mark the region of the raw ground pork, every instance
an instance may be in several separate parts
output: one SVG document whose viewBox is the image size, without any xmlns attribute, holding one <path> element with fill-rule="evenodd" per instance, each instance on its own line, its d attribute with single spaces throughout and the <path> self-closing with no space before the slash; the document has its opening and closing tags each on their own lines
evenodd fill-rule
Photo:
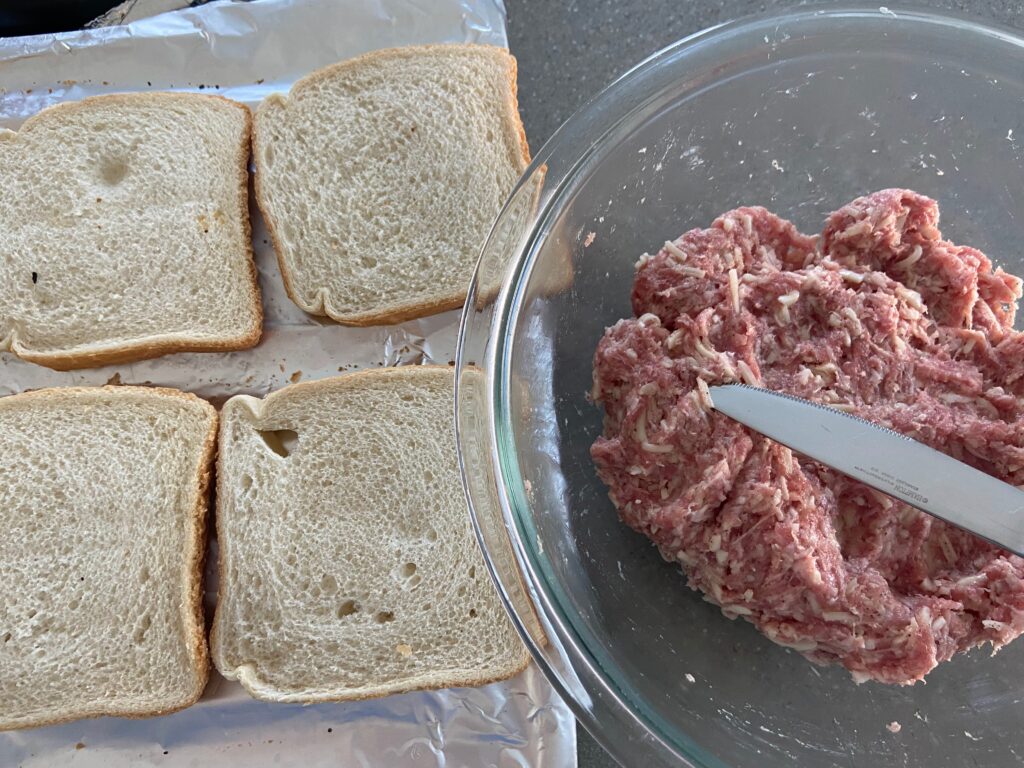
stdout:
<svg viewBox="0 0 1024 768">
<path fill-rule="evenodd" d="M 743 616 L 772 640 L 821 663 L 841 662 L 859 682 L 912 683 L 955 653 L 989 641 L 996 649 L 1024 632 L 1024 560 L 805 458 L 711 410 L 706 386 L 741 381 L 834 405 L 918 439 L 1008 483 L 1024 485 L 1024 335 L 1011 329 L 1022 281 L 993 267 L 982 252 L 942 240 L 936 203 L 909 190 L 885 190 L 856 200 L 830 215 L 821 238 L 807 236 L 763 208 L 741 208 L 718 217 L 709 229 L 691 231 L 638 262 L 632 300 L 635 316 L 608 328 L 595 353 L 593 398 L 605 408 L 604 434 L 592 446 L 592 455 L 624 522 L 652 539 L 666 558 L 682 564 L 691 584 L 731 617 Z"/>
</svg>

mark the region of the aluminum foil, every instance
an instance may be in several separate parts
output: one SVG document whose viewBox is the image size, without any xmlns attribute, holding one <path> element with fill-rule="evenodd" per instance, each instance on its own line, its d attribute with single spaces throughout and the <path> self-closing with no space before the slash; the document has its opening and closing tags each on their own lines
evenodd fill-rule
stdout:
<svg viewBox="0 0 1024 768">
<path fill-rule="evenodd" d="M 306 706 L 262 703 L 250 699 L 240 686 L 214 674 L 201 702 L 191 708 L 169 716 L 139 720 L 103 718 L 0 734 L 0 766 L 191 766 L 220 765 L 441 767 L 526 766 L 538 768 L 575 766 L 575 720 L 533 665 L 512 681 L 477 688 L 414 693 L 365 702 Z M 418 43 L 476 42 L 506 45 L 505 12 L 501 0 L 256 0 L 252 2 L 220 2 L 156 16 L 126 25 L 71 33 L 0 40 L 0 127 L 16 129 L 26 118 L 50 104 L 102 93 L 153 89 L 217 93 L 255 107 L 269 92 L 286 91 L 295 80 L 318 67 L 378 48 Z M 262 218 L 252 209 L 253 236 L 265 311 L 264 338 L 256 349 L 230 353 L 178 354 L 132 364 L 58 373 L 0 352 L 0 395 L 44 387 L 113 383 L 167 385 L 191 391 L 218 403 L 237 393 L 263 395 L 294 381 L 327 377 L 359 368 L 454 361 L 458 313 L 451 312 L 390 327 L 355 329 L 305 314 L 287 298 Z M 215 541 L 208 568 L 208 609 L 215 600 Z"/>
</svg>

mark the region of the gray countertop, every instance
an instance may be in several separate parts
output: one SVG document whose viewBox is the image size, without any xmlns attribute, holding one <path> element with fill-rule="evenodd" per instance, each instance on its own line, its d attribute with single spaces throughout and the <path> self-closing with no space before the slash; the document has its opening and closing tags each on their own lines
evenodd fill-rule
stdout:
<svg viewBox="0 0 1024 768">
<path fill-rule="evenodd" d="M 585 101 L 621 73 L 667 44 L 712 25 L 744 15 L 781 10 L 798 4 L 787 0 L 532 0 L 506 0 L 510 48 L 519 60 L 519 104 L 532 150 L 539 149 L 555 129 Z M 915 6 L 954 11 L 1024 29 L 1024 3 L 1019 0 L 915 0 Z M 579 768 L 613 768 L 615 763 L 582 728 L 579 734 Z M 897 8 L 906 3 L 891 0 L 878 3 Z M 854 5 L 854 0 L 834 5 Z"/>
</svg>

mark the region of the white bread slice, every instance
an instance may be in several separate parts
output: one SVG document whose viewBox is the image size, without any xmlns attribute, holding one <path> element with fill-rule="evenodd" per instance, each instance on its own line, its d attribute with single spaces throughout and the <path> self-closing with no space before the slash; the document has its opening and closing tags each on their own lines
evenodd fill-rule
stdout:
<svg viewBox="0 0 1024 768">
<path fill-rule="evenodd" d="M 256 111 L 254 134 L 257 200 L 270 229 L 288 294 L 301 309 L 353 326 L 393 323 L 462 306 L 480 249 L 495 218 L 530 159 L 516 102 L 516 61 L 504 48 L 482 45 L 435 45 L 382 50 L 322 69 L 297 82 L 287 97 L 277 94 L 266 99 Z"/>
<path fill-rule="evenodd" d="M 100 715 L 138 717 L 166 713 L 189 706 L 200 697 L 209 673 L 201 604 L 207 489 L 215 447 L 217 415 L 211 404 L 178 390 L 132 387 L 49 389 L 0 398 L 0 640 L 0 730 L 38 726 Z"/>
<path fill-rule="evenodd" d="M 250 239 L 247 175 L 251 118 L 248 108 L 220 97 L 190 94 L 150 93 L 99 96 L 53 106 L 26 121 L 18 132 L 0 131 L 0 345 L 35 363 L 62 370 L 136 360 L 179 351 L 230 350 L 254 346 L 261 335 L 262 311 Z"/>
<path fill-rule="evenodd" d="M 413 366 L 353 374 L 291 386 L 260 400 L 243 395 L 230 399 L 223 408 L 218 467 L 217 529 L 220 558 L 220 593 L 210 642 L 214 664 L 227 679 L 238 679 L 255 698 L 294 702 L 358 699 L 412 690 L 477 685 L 509 677 L 524 669 L 529 657 L 497 597 L 474 536 L 458 474 L 453 427 L 454 377 L 451 368 Z"/>
</svg>

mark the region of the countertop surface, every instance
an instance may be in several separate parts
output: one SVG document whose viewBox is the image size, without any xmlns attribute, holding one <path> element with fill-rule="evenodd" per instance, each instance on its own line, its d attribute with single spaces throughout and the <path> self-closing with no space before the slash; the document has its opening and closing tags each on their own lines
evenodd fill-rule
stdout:
<svg viewBox="0 0 1024 768">
<path fill-rule="evenodd" d="M 701 29 L 746 15 L 779 11 L 802 4 L 784 0 L 506 0 L 510 48 L 519 61 L 519 105 L 532 150 L 538 150 L 559 125 L 606 84 L 656 51 Z M 1024 3 L 1019 0 L 914 0 L 912 6 L 951 11 L 1024 29 Z M 579 768 L 613 768 L 616 764 L 581 727 L 579 734 Z M 895 9 L 907 4 L 896 0 L 878 3 Z M 819 6 L 856 4 L 856 0 L 845 2 L 814 3 Z"/>
</svg>

